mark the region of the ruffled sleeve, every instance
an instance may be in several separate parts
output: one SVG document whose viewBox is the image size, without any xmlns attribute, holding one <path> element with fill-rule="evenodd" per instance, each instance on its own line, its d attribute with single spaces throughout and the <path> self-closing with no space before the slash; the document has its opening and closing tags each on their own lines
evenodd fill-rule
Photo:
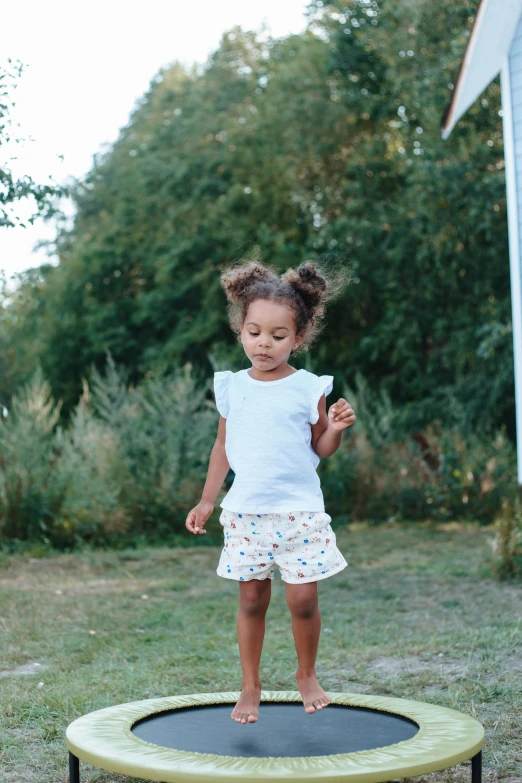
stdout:
<svg viewBox="0 0 522 783">
<path fill-rule="evenodd" d="M 328 375 L 325 375 L 315 378 L 312 387 L 311 401 L 310 418 L 310 424 L 316 424 L 319 418 L 318 405 L 320 399 L 323 394 L 328 395 L 332 390 L 334 377 Z"/>
<path fill-rule="evenodd" d="M 214 391 L 217 409 L 221 416 L 227 418 L 229 413 L 228 388 L 229 379 L 232 374 L 231 371 L 214 372 Z"/>
</svg>

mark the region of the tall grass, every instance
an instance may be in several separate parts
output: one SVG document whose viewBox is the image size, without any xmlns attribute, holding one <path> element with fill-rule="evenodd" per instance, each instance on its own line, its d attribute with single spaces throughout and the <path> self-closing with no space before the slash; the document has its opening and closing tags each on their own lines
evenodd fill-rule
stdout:
<svg viewBox="0 0 522 783">
<path fill-rule="evenodd" d="M 372 390 L 362 375 L 357 372 L 354 389 L 345 383 L 341 395 L 350 401 L 357 415 L 356 423 L 344 435 L 339 450 L 320 465 L 323 490 L 328 497 L 330 513 L 351 519 L 363 519 L 371 521 L 432 519 L 436 521 L 464 520 L 491 523 L 500 510 L 503 499 L 516 495 L 516 455 L 514 447 L 503 430 L 495 433 L 473 431 L 456 401 L 449 400 L 445 408 L 445 418 L 418 429 L 408 419 L 408 410 L 395 409 L 385 390 Z"/>
<path fill-rule="evenodd" d="M 116 366 L 109 355 L 104 375 L 93 369 L 90 387 L 84 379 L 82 394 L 67 427 L 60 423 L 60 403 L 56 403 L 40 368 L 14 399 L 11 410 L 0 426 L 0 538 L 5 548 L 16 549 L 31 541 L 69 550 L 83 544 L 127 546 L 130 541 L 164 542 L 182 534 L 187 544 L 192 542 L 183 529 L 187 512 L 200 498 L 218 422 L 210 378 L 198 378 L 189 363 L 172 374 L 148 377 L 137 388 L 128 383 L 124 368 Z M 476 433 L 466 423 L 465 411 L 450 401 L 445 405 L 445 417 L 419 429 L 408 419 L 408 409 L 397 410 L 384 390 L 373 391 L 359 373 L 353 389 L 345 382 L 341 394 L 351 402 L 357 414 L 356 424 L 344 433 L 339 451 L 318 465 L 326 506 L 336 525 L 358 520 L 377 522 L 399 520 L 472 521 L 484 524 L 499 520 L 495 547 L 500 572 L 516 572 L 519 544 L 514 499 L 517 490 L 515 449 L 503 431 Z M 219 503 L 234 476 L 231 472 L 222 489 L 208 528 L 218 529 Z"/>
<path fill-rule="evenodd" d="M 38 368 L 30 382 L 14 400 L 12 409 L 0 429 L 0 537 L 11 544 L 36 540 L 62 548 L 72 548 L 82 543 L 113 544 L 141 535 L 151 540 L 168 537 L 182 530 L 187 512 L 198 499 L 204 482 L 217 416 L 213 402 L 207 398 L 207 387 L 194 378 L 190 364 L 170 376 L 148 380 L 138 389 L 126 385 L 124 372 L 109 358 L 105 376 L 93 371 L 92 389 L 83 380 L 83 393 L 66 430 L 59 423 L 59 405 L 54 405 L 48 384 Z"/>
</svg>

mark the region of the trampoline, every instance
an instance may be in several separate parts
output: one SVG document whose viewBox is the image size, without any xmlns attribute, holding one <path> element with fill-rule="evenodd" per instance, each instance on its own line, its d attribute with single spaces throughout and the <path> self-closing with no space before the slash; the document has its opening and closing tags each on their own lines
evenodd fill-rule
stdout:
<svg viewBox="0 0 522 783">
<path fill-rule="evenodd" d="M 82 716 L 69 725 L 66 735 L 69 757 L 70 783 L 80 783 L 79 760 L 112 772 L 163 783 L 214 783 L 225 780 L 240 783 L 255 780 L 276 783 L 323 780 L 352 783 L 379 783 L 441 770 L 471 759 L 472 783 L 481 782 L 481 752 L 484 741 L 484 730 L 481 724 L 469 715 L 428 703 L 403 699 L 351 693 L 329 693 L 331 705 L 313 714 L 305 713 L 300 694 L 296 692 L 263 691 L 258 723 L 237 724 L 229 716 L 240 694 L 235 692 L 199 694 L 150 699 L 113 706 Z"/>
</svg>

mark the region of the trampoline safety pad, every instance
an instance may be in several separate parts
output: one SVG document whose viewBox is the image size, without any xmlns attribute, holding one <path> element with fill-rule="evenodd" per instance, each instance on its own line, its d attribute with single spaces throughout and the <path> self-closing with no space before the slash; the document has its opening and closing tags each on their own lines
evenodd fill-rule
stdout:
<svg viewBox="0 0 522 783">
<path fill-rule="evenodd" d="M 424 774 L 449 767 L 470 759 L 481 751 L 484 741 L 484 730 L 481 724 L 469 715 L 432 704 L 404 699 L 348 693 L 329 693 L 331 706 L 312 714 L 305 713 L 300 694 L 296 692 L 263 691 L 258 723 L 238 724 L 229 716 L 240 694 L 236 692 L 198 694 L 151 699 L 112 706 L 80 717 L 69 725 L 66 736 L 67 746 L 73 756 L 99 768 L 139 778 L 167 783 L 210 783 L 227 778 L 236 781 L 266 780 L 275 783 L 318 780 L 350 781 L 354 783 L 379 783 Z"/>
</svg>

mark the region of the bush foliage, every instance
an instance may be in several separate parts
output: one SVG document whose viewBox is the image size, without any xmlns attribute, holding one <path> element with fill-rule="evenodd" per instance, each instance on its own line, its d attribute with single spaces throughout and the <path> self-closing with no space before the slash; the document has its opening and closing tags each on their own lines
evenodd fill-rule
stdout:
<svg viewBox="0 0 522 783">
<path fill-rule="evenodd" d="M 95 373 L 92 391 L 84 379 L 84 391 L 66 429 L 58 424 L 58 408 L 51 399 L 49 386 L 39 368 L 30 383 L 14 398 L 12 410 L 0 428 L 0 535 L 6 542 L 39 541 L 67 549 L 83 542 L 115 544 L 142 535 L 156 541 L 182 530 L 185 518 L 204 482 L 216 412 L 188 365 L 173 375 L 144 382 L 138 390 L 124 385 L 125 371 L 116 368 L 110 356 L 105 376 Z"/>
<path fill-rule="evenodd" d="M 126 370 L 118 368 L 109 354 L 104 375 L 94 370 L 92 388 L 84 381 L 83 393 L 66 429 L 58 423 L 60 404 L 55 404 L 40 368 L 14 399 L 12 409 L 0 428 L 0 537 L 10 548 L 37 541 L 67 550 L 84 543 L 122 545 L 134 540 L 164 541 L 185 534 L 184 524 L 188 511 L 199 501 L 217 428 L 218 418 L 209 381 L 202 381 L 189 363 L 172 375 L 148 378 L 138 387 L 126 383 Z M 457 423 L 434 422 L 414 438 L 402 435 L 399 416 L 385 393 L 372 394 L 364 377 L 357 373 L 355 389 L 344 386 L 344 394 L 360 412 L 356 424 L 344 433 L 340 449 L 330 458 L 322 460 L 319 467 L 326 507 L 337 525 L 357 520 L 477 520 L 483 523 L 492 522 L 501 511 L 503 497 L 514 470 L 515 452 L 505 433 L 499 431 L 493 441 L 477 435 L 464 435 Z M 234 477 L 231 471 L 217 499 L 213 516 L 215 525 L 220 511 L 219 503 Z"/>
<path fill-rule="evenodd" d="M 63 221 L 55 241 L 59 263 L 24 272 L 14 293 L 0 274 L 0 405 L 9 412 L 0 425 L 0 536 L 12 544 L 39 539 L 61 547 L 180 535 L 188 510 L 198 501 L 217 424 L 210 380 L 211 369 L 242 369 L 245 358 L 230 329 L 219 275 L 225 264 L 257 248 L 280 272 L 309 258 L 350 264 L 354 282 L 330 307 L 321 341 L 294 365 L 335 378 L 335 389 L 353 404 L 358 418 L 337 452 L 318 467 L 328 509 L 336 520 L 497 520 L 496 549 L 504 571 L 515 568 L 519 550 L 515 489 L 515 430 L 511 309 L 500 89 L 496 78 L 462 117 L 448 140 L 441 141 L 440 128 L 476 10 L 477 0 L 311 0 L 304 32 L 278 39 L 235 28 L 227 32 L 205 65 L 186 68 L 176 61 L 155 75 L 116 142 L 95 158 L 89 174 L 74 187 L 75 220 Z M 25 193 L 8 182 L 9 203 Z"/>
<path fill-rule="evenodd" d="M 361 372 L 373 388 L 383 388 L 398 409 L 408 408 L 411 431 L 425 427 L 455 400 L 464 406 L 476 430 L 505 428 L 514 441 L 513 355 L 504 168 L 499 83 L 497 78 L 461 119 L 448 140 L 441 141 L 440 124 L 473 20 L 476 0 L 433 3 L 422 0 L 339 0 L 309 4 L 309 26 L 302 34 L 272 39 L 236 28 L 227 32 L 204 66 L 187 69 L 176 62 L 157 73 L 115 144 L 95 157 L 91 172 L 75 187 L 76 220 L 56 238 L 60 263 L 23 274 L 17 294 L 0 311 L 0 368 L 0 399 L 6 406 L 20 383 L 28 380 L 38 359 L 66 417 L 76 407 L 84 377 L 91 383 L 91 366 L 102 372 L 108 350 L 136 386 L 152 371 L 170 372 L 190 362 L 205 378 L 210 374 L 209 353 L 225 356 L 231 369 L 239 369 L 235 342 L 226 319 L 226 300 L 218 278 L 223 265 L 258 245 L 264 257 L 282 271 L 305 260 L 333 254 L 351 265 L 353 282 L 327 312 L 326 332 L 312 353 L 314 372 L 333 374 L 339 384 Z"/>
</svg>

